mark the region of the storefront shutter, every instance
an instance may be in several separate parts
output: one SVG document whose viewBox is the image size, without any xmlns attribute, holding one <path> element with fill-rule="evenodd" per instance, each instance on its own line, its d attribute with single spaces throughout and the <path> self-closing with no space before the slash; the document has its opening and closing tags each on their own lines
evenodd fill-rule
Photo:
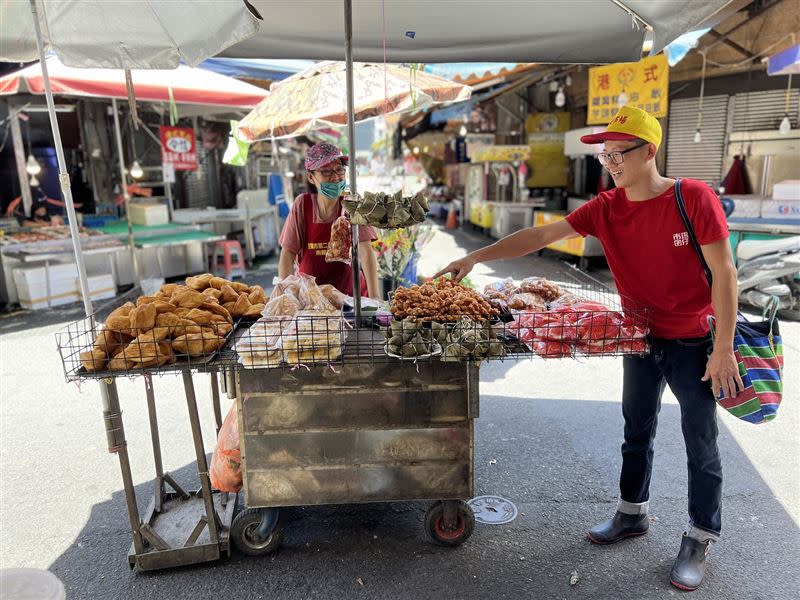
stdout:
<svg viewBox="0 0 800 600">
<path fill-rule="evenodd" d="M 729 97 L 725 95 L 704 97 L 702 118 L 701 143 L 694 143 L 699 103 L 699 98 L 676 99 L 670 102 L 667 137 L 667 152 L 666 175 L 670 177 L 692 178 L 703 181 L 711 185 L 718 184 L 722 177 L 723 157 L 725 144 Z"/>
<path fill-rule="evenodd" d="M 756 92 L 742 93 L 734 95 L 733 122 L 733 132 L 750 131 L 777 130 L 780 123 L 785 113 L 786 105 L 786 90 L 771 90 Z M 798 101 L 800 97 L 800 91 L 793 89 L 791 91 L 788 115 L 794 128 L 798 128 Z"/>
</svg>

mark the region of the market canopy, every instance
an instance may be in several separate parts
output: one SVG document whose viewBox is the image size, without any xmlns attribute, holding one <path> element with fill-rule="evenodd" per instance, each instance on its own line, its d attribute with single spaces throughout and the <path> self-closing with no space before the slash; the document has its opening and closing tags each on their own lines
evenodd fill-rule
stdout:
<svg viewBox="0 0 800 600">
<path fill-rule="evenodd" d="M 238 132 L 241 139 L 251 142 L 272 137 L 282 137 L 302 134 L 310 130 L 324 126 L 341 126 L 347 124 L 346 67 L 345 62 L 320 62 L 308 69 L 272 86 L 270 97 L 263 101 L 239 123 Z M 398 65 L 385 65 L 378 63 L 354 63 L 353 72 L 355 121 L 412 109 L 419 109 L 440 103 L 457 102 L 469 99 L 471 92 L 469 87 L 446 79 Z"/>
<path fill-rule="evenodd" d="M 233 44 L 254 35 L 259 29 L 259 17 L 245 0 L 217 0 L 213 1 L 177 0 L 36 0 L 37 8 L 45 23 L 42 32 L 46 48 L 56 53 L 64 63 L 73 67 L 140 68 L 173 69 L 182 62 L 193 66 Z M 30 0 L 0 0 L 0 62 L 30 62 L 39 58 Z"/>
<path fill-rule="evenodd" d="M 202 105 L 229 108 L 252 108 L 269 95 L 268 91 L 241 81 L 198 68 L 181 66 L 173 70 L 132 70 L 132 77 L 136 99 L 140 101 L 161 102 L 170 102 L 170 92 L 175 103 Z M 128 99 L 125 72 L 121 69 L 81 69 L 64 66 L 57 57 L 49 57 L 47 61 L 50 80 L 54 94 L 83 97 Z M 44 84 L 41 65 L 37 63 L 0 78 L 0 95 L 9 95 L 21 93 L 44 94 Z"/>
<path fill-rule="evenodd" d="M 397 1 L 353 0 L 353 60 L 422 63 L 480 61 L 574 63 L 608 63 L 640 60 L 648 28 L 652 28 L 653 52 L 658 52 L 683 33 L 694 29 L 729 4 L 731 0 L 601 0 L 453 1 L 409 0 Z M 303 58 L 319 60 L 337 59 L 343 55 L 342 43 L 344 32 L 343 2 L 332 0 L 251 0 L 264 19 L 257 34 L 221 52 L 221 56 L 245 58 Z"/>
</svg>

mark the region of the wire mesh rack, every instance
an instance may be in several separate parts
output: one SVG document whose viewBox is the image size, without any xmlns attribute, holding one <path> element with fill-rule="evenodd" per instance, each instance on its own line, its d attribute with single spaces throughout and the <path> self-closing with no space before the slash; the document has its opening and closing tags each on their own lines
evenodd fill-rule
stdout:
<svg viewBox="0 0 800 600">
<path fill-rule="evenodd" d="M 290 316 L 275 316 L 204 326 L 155 327 L 149 330 L 110 330 L 96 327 L 92 318 L 71 323 L 56 336 L 67 379 L 136 376 L 146 373 L 227 368 L 262 369 L 287 369 L 348 363 L 415 362 L 429 361 L 460 362 L 533 358 L 568 358 L 602 356 L 642 355 L 647 353 L 650 311 L 617 294 L 603 283 L 576 269 L 565 273 L 558 284 L 542 279 L 528 279 L 519 284 L 506 279 L 486 288 L 481 295 L 450 283 L 414 286 L 396 294 L 392 302 L 393 314 L 363 318 L 357 326 L 339 310 L 304 310 Z M 442 290 L 455 290 L 448 296 Z"/>
<path fill-rule="evenodd" d="M 56 342 L 67 381 L 85 378 L 103 379 L 111 377 L 132 377 L 149 373 L 172 372 L 188 370 L 201 370 L 209 368 L 220 351 L 231 339 L 236 324 L 213 322 L 202 325 L 178 324 L 152 327 L 144 331 L 133 328 L 110 329 L 98 326 L 93 316 L 69 324 L 56 334 Z"/>
</svg>

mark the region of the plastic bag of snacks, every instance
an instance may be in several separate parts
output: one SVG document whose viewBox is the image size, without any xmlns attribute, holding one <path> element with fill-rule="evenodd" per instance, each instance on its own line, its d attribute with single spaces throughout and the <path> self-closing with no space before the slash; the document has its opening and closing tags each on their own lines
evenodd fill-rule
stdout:
<svg viewBox="0 0 800 600">
<path fill-rule="evenodd" d="M 351 265 L 351 248 L 352 240 L 351 225 L 348 219 L 344 216 L 340 216 L 333 224 L 331 230 L 331 236 L 329 241 L 325 258 L 325 262 L 341 262 Z"/>
</svg>

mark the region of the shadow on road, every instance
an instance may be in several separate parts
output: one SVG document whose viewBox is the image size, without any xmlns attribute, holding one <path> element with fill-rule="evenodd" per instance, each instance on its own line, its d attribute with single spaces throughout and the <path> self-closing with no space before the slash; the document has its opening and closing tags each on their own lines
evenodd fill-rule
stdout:
<svg viewBox="0 0 800 600">
<path fill-rule="evenodd" d="M 92 508 L 91 516 L 75 542 L 49 568 L 65 582 L 69 598 L 185 598 L 225 596 L 247 598 L 541 598 L 643 599 L 673 597 L 667 578 L 686 522 L 686 465 L 677 405 L 663 405 L 652 486 L 651 532 L 646 536 L 611 547 L 591 546 L 584 538 L 585 529 L 614 512 L 622 423 L 618 402 L 532 399 L 485 396 L 476 426 L 475 494 L 499 494 L 514 501 L 521 512 L 516 521 L 504 526 L 478 525 L 472 539 L 454 550 L 433 545 L 425 536 L 422 525 L 426 502 L 296 508 L 283 511 L 286 541 L 274 557 L 249 558 L 235 553 L 230 559 L 186 568 L 148 573 L 130 572 L 126 558 L 130 543 L 123 492 Z M 723 424 L 720 441 L 725 470 L 725 528 L 723 540 L 713 549 L 709 573 L 702 594 L 703 599 L 790 598 L 796 593 L 800 568 L 799 529 Z M 191 490 L 198 487 L 193 463 L 171 472 Z M 151 483 L 137 486 L 141 511 L 149 498 Z M 578 574 L 578 585 L 568 583 L 573 572 Z"/>
</svg>

